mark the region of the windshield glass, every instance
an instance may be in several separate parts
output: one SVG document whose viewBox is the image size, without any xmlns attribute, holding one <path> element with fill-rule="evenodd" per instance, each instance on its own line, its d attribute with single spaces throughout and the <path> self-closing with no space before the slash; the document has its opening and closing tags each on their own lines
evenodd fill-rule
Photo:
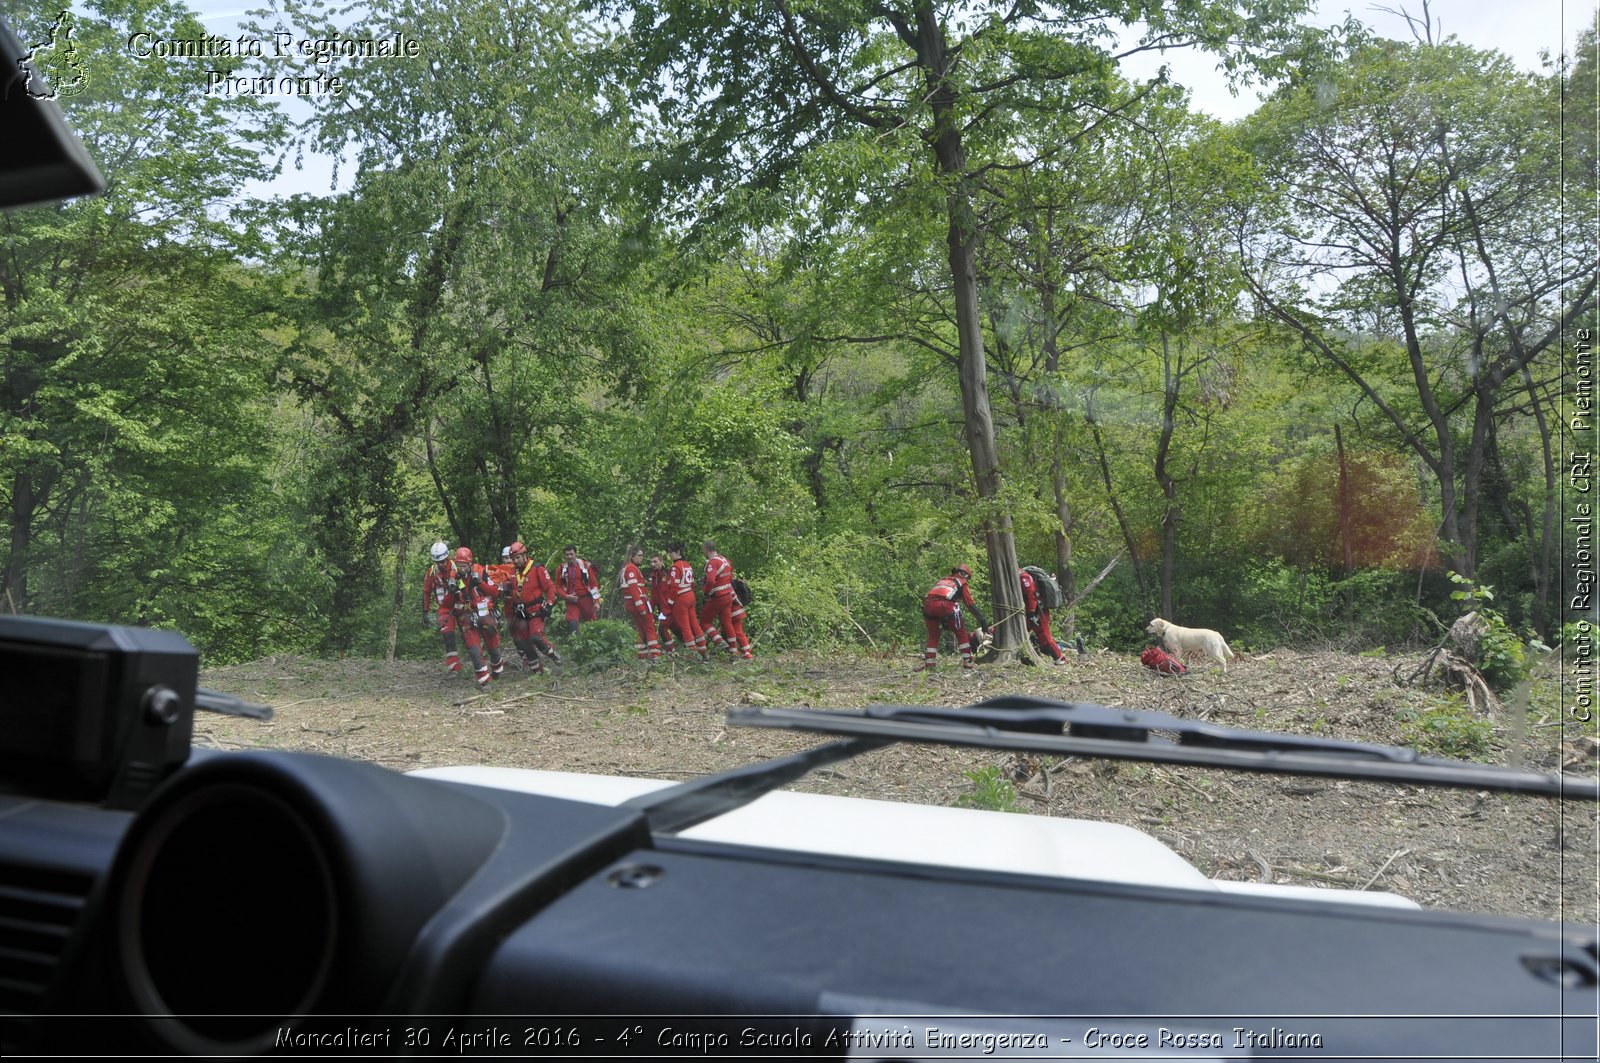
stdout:
<svg viewBox="0 0 1600 1063">
<path fill-rule="evenodd" d="M 1593 12 L 1540 3 L 1511 26 L 1478 3 L 1437 15 L 1371 11 L 1369 26 L 1303 3 L 1178 6 L 1129 26 L 1112 9 L 983 3 L 677 5 L 650 0 L 227 5 L 135 0 L 27 5 L 6 15 L 27 59 L 7 84 L 6 107 L 58 106 L 107 183 L 103 194 L 0 214 L 0 610 L 180 630 L 202 651 L 203 686 L 278 710 L 273 719 L 201 717 L 197 745 L 310 749 L 406 769 L 477 765 L 679 781 L 819 745 L 814 736 L 730 728 L 728 707 L 960 706 L 1021 693 L 1539 772 L 1596 777 L 1593 506 L 1597 35 Z M 1211 880 L 1397 893 L 1427 907 L 1598 921 L 1593 804 L 1063 755 L 897 744 L 815 770 L 794 788 L 905 804 L 1109 822 L 1147 832 Z"/>
</svg>

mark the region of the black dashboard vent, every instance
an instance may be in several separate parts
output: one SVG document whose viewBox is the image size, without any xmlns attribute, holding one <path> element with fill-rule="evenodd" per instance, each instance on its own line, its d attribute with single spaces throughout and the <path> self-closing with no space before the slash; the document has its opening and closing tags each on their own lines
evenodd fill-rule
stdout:
<svg viewBox="0 0 1600 1063">
<path fill-rule="evenodd" d="M 94 881 L 92 877 L 69 872 L 0 864 L 0 1051 L 18 1041 L 18 1018 L 38 1014 Z"/>
</svg>

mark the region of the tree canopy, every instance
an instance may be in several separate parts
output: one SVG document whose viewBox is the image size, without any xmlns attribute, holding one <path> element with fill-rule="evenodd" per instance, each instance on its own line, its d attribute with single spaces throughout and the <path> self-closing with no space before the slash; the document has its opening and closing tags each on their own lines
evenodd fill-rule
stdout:
<svg viewBox="0 0 1600 1063">
<path fill-rule="evenodd" d="M 549 564 L 567 542 L 613 573 L 625 543 L 714 538 L 759 592 L 751 629 L 766 644 L 892 646 L 921 638 L 921 595 L 955 563 L 971 564 L 1001 659 L 1028 652 L 1018 566 L 1043 564 L 1067 591 L 1057 633 L 1133 646 L 1152 614 L 1227 629 L 1236 641 L 1390 643 L 1436 636 L 1457 578 L 1492 584 L 1511 623 L 1550 639 L 1573 615 L 1560 593 L 1572 419 L 1563 362 L 1595 318 L 1595 213 L 1592 27 L 1571 64 L 1534 72 L 1450 38 L 1390 42 L 1353 23 L 1324 34 L 1304 27 L 1302 2 L 1097 4 L 822 0 L 469 2 L 281 0 L 245 25 L 256 40 L 419 41 L 418 54 L 265 54 L 156 62 L 120 46 L 137 30 L 200 39 L 208 27 L 165 0 L 106 0 L 74 14 L 76 79 L 60 103 L 110 181 L 105 196 L 0 213 L 1 609 L 180 627 L 219 660 L 284 650 L 424 654 L 435 642 L 413 619 L 428 545 L 438 539 L 490 556 L 519 538 Z M 1234 77 L 1272 88 L 1258 112 L 1232 124 L 1208 118 L 1170 77 L 1130 78 L 1120 59 L 1177 46 L 1205 51 Z M 243 190 L 308 151 L 339 159 L 338 190 L 251 200 Z M 338 73 L 342 88 L 296 98 L 207 89 L 208 62 L 241 79 Z"/>
</svg>

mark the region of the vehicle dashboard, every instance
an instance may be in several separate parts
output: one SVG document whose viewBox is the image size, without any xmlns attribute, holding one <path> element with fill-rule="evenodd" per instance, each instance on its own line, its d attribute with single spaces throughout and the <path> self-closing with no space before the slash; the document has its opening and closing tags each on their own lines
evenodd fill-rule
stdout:
<svg viewBox="0 0 1600 1063">
<path fill-rule="evenodd" d="M 1595 1058 L 1596 951 L 1593 933 L 1542 922 L 882 861 L 652 834 L 640 811 L 394 773 L 374 765 L 290 752 L 195 753 L 137 813 L 13 794 L 0 799 L 0 925 L 6 927 L 0 1048 L 7 1055 L 149 1052 L 224 1055 L 331 1049 L 350 1054 L 697 1055 L 804 1055 L 883 1059 L 952 1057 L 1120 1058 L 1158 1052 L 1181 1058 Z"/>
</svg>

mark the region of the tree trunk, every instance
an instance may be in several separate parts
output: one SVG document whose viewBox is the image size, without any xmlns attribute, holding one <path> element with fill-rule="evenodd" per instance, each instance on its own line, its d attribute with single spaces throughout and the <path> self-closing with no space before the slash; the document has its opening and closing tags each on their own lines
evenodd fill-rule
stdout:
<svg viewBox="0 0 1600 1063">
<path fill-rule="evenodd" d="M 1354 572 L 1353 555 L 1351 537 L 1351 503 L 1346 451 L 1343 442 L 1341 425 L 1334 423 L 1338 461 L 1338 480 L 1339 534 L 1343 574 L 1347 583 L 1344 590 L 1345 607 L 1347 619 L 1353 619 L 1354 603 L 1353 590 L 1347 582 Z"/>
<path fill-rule="evenodd" d="M 1064 632 L 1068 635 L 1075 634 L 1075 614 L 1077 593 L 1073 563 L 1072 534 L 1074 520 L 1067 492 L 1064 458 L 1064 414 L 1058 411 L 1052 451 L 1052 482 L 1058 526 L 1054 529 L 1056 574 L 1061 586 L 1064 604 L 1061 612 Z"/>
<path fill-rule="evenodd" d="M 1177 526 L 1180 517 L 1176 500 L 1177 482 L 1168 469 L 1171 442 L 1175 429 L 1175 419 L 1183 373 L 1181 348 L 1177 368 L 1173 366 L 1168 335 L 1164 331 L 1161 338 L 1163 365 L 1163 396 L 1162 423 L 1154 464 L 1155 477 L 1166 501 L 1162 521 L 1162 552 L 1160 578 L 1160 615 L 1169 619 L 1174 615 L 1173 590 Z"/>
<path fill-rule="evenodd" d="M 32 478 L 25 470 L 15 473 L 11 502 L 11 536 L 10 551 L 4 573 L 4 584 L 0 587 L 7 606 L 14 613 L 26 612 L 30 606 L 27 581 L 32 525 L 35 512 L 44 500 L 42 496 L 36 496 Z"/>
<path fill-rule="evenodd" d="M 1553 646 L 1556 633 L 1552 628 L 1549 609 L 1554 525 L 1558 508 L 1557 476 L 1553 457 L 1551 433 L 1530 367 L 1525 363 L 1521 370 L 1540 438 L 1544 475 L 1543 511 L 1536 550 L 1532 551 L 1530 561 L 1535 587 L 1535 594 L 1531 619 L 1534 627 L 1544 641 Z"/>
<path fill-rule="evenodd" d="M 1105 447 L 1097 424 L 1090 410 L 1086 416 L 1096 448 L 1099 468 L 1109 504 L 1122 533 L 1134 572 L 1141 606 L 1148 604 L 1148 591 L 1139 552 L 1139 545 L 1135 539 L 1115 491 Z"/>
<path fill-rule="evenodd" d="M 917 9 L 918 53 L 930 91 L 934 127 L 930 144 L 942 173 L 951 181 L 946 200 L 948 261 L 952 279 L 959 350 L 958 365 L 966 435 L 979 497 L 995 502 L 983 519 L 995 616 L 995 651 L 1005 657 L 1024 648 L 1026 628 L 1010 512 L 1000 499 L 1002 479 L 988 390 L 976 271 L 976 224 L 966 172 L 966 160 L 955 108 L 955 91 L 949 79 L 950 61 L 934 8 L 923 2 Z"/>
<path fill-rule="evenodd" d="M 395 548 L 394 588 L 393 603 L 387 641 L 386 661 L 392 663 L 395 659 L 398 636 L 398 627 L 406 609 L 405 564 L 407 547 L 410 539 L 410 528 L 408 520 L 402 526 Z"/>
</svg>

